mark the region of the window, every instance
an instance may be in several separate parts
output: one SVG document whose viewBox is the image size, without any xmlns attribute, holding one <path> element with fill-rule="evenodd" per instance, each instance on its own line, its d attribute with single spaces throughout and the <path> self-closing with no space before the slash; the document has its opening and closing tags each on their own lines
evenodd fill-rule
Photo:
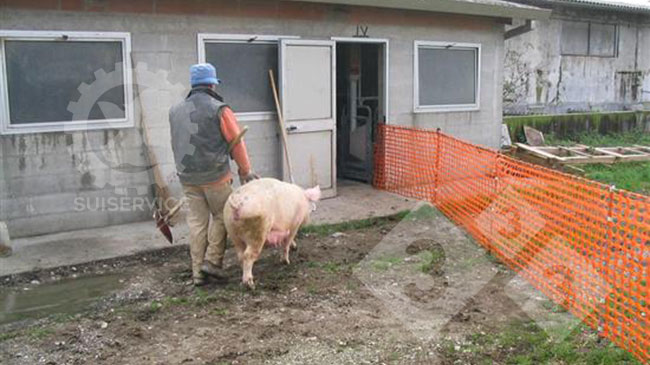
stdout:
<svg viewBox="0 0 650 365">
<path fill-rule="evenodd" d="M 415 41 L 414 102 L 415 112 L 479 110 L 479 102 L 480 84 L 479 80 L 480 70 L 480 45 L 476 44 L 441 42 L 431 42 Z"/>
<path fill-rule="evenodd" d="M 272 69 L 278 81 L 278 44 L 280 38 L 296 38 L 291 37 L 244 35 L 221 35 L 199 34 L 199 61 L 213 64 L 217 70 L 218 77 L 222 82 L 223 87 L 219 92 L 238 115 L 255 119 L 275 112 L 275 104 L 271 90 L 269 80 L 268 70 Z"/>
<path fill-rule="evenodd" d="M 0 133 L 7 134 L 81 130 L 128 127 L 133 126 L 131 88 L 130 60 L 128 56 L 130 51 L 130 34 L 122 33 L 50 32 L 30 31 L 0 31 Z M 104 75 L 101 70 L 107 74 L 102 80 L 97 80 L 97 75 Z"/>
<path fill-rule="evenodd" d="M 561 47 L 561 55 L 585 56 L 608 57 L 617 57 L 617 29 L 616 25 L 593 23 L 564 21 L 562 26 Z"/>
</svg>

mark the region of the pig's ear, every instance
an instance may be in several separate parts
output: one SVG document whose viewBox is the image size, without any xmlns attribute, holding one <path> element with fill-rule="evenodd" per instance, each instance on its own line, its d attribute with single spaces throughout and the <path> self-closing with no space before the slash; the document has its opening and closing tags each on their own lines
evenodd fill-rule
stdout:
<svg viewBox="0 0 650 365">
<path fill-rule="evenodd" d="M 308 189 L 305 190 L 305 195 L 309 201 L 315 202 L 321 199 L 321 190 L 319 186 L 316 186 L 316 187 Z"/>
</svg>

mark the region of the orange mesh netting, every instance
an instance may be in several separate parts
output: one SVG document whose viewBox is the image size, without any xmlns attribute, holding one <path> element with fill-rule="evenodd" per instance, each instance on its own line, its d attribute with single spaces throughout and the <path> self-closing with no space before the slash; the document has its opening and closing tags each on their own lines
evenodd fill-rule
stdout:
<svg viewBox="0 0 650 365">
<path fill-rule="evenodd" d="M 645 362 L 650 361 L 648 266 L 650 258 L 650 197 L 615 189 L 609 186 L 513 159 L 500 153 L 459 140 L 439 132 L 394 126 L 380 125 L 375 150 L 375 187 L 430 202 L 452 220 L 467 230 L 478 242 L 540 290 L 600 333 Z"/>
</svg>

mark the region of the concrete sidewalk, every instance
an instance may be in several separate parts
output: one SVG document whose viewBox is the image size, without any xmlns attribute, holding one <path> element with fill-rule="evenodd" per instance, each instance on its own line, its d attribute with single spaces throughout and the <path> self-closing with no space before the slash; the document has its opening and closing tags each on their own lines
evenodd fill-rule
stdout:
<svg viewBox="0 0 650 365">
<path fill-rule="evenodd" d="M 12 242 L 13 256 L 0 259 L 0 277 L 42 269 L 47 269 L 69 265 L 77 265 L 93 261 L 127 256 L 154 249 L 161 249 L 170 246 L 156 229 L 153 221 L 148 221 L 116 226 L 60 233 L 28 238 L 17 239 Z M 328 224 L 389 215 L 414 207 L 415 201 L 377 190 L 368 185 L 346 181 L 339 181 L 337 198 L 325 200 L 317 204 L 317 210 L 312 215 L 311 224 Z M 175 245 L 187 245 L 188 227 L 183 223 L 173 228 Z"/>
</svg>

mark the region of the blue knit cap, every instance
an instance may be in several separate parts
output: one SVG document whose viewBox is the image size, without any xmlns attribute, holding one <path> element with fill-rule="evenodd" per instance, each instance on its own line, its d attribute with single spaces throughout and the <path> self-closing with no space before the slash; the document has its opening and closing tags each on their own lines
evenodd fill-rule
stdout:
<svg viewBox="0 0 650 365">
<path fill-rule="evenodd" d="M 202 63 L 190 66 L 191 84 L 192 87 L 202 84 L 219 84 L 222 82 L 217 78 L 216 71 L 214 66 L 208 63 Z"/>
</svg>

